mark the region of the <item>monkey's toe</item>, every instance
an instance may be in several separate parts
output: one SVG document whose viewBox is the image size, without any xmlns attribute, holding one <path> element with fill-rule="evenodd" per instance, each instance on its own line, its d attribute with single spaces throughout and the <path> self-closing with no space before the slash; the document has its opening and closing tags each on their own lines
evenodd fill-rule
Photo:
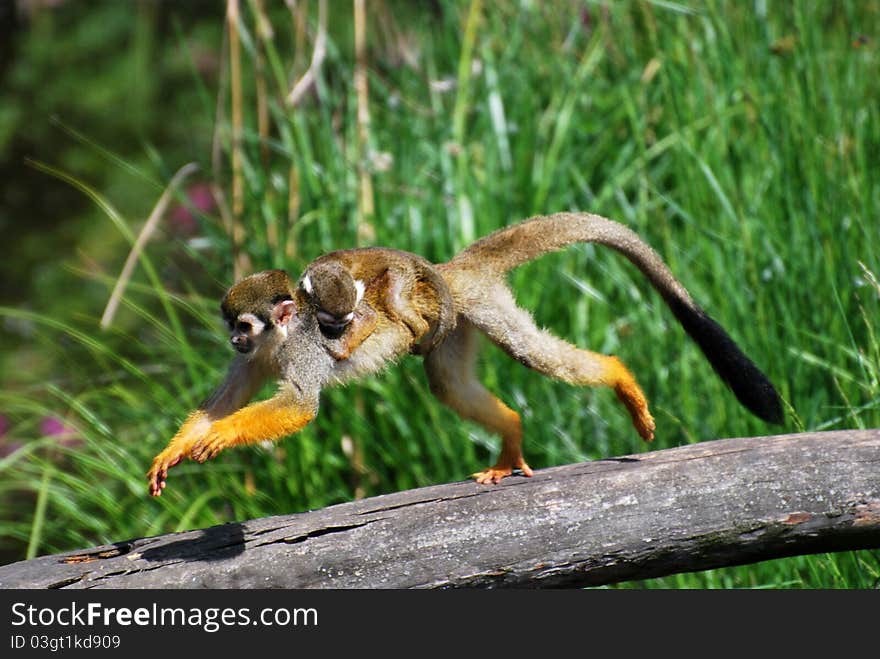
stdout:
<svg viewBox="0 0 880 659">
<path fill-rule="evenodd" d="M 646 408 L 639 413 L 631 415 L 635 427 L 640 436 L 646 441 L 652 441 L 654 438 L 655 422 L 649 411 Z"/>
<path fill-rule="evenodd" d="M 501 465 L 496 465 L 473 474 L 471 477 L 475 479 L 478 484 L 497 484 L 504 478 L 513 474 L 514 470 L 519 470 L 523 476 L 530 477 L 533 475 L 533 471 L 524 461 L 520 461 L 517 465 L 513 466 Z"/>
</svg>

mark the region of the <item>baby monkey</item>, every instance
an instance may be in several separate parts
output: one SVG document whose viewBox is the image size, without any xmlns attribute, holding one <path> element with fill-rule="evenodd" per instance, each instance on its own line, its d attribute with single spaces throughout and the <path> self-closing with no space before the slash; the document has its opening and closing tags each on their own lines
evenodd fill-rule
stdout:
<svg viewBox="0 0 880 659">
<path fill-rule="evenodd" d="M 415 341 L 409 350 L 416 354 L 427 354 L 454 328 L 456 316 L 450 292 L 445 281 L 428 261 L 411 253 L 385 248 L 362 248 L 332 252 L 313 261 L 302 275 L 299 286 L 313 306 L 326 348 L 337 361 L 345 360 L 378 328 L 381 313 L 386 321 L 401 324 L 408 329 Z M 433 328 L 427 319 L 435 319 Z"/>
</svg>

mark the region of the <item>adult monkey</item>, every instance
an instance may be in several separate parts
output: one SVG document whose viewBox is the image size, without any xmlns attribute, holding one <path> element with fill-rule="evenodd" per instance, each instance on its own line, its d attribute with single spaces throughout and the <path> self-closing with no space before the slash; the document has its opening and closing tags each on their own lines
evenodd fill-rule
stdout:
<svg viewBox="0 0 880 659">
<path fill-rule="evenodd" d="M 447 263 L 434 266 L 447 286 L 456 318 L 438 337 L 436 331 L 442 303 L 420 305 L 436 316 L 423 319 L 436 332 L 423 356 L 432 393 L 458 414 L 502 435 L 502 448 L 496 464 L 473 475 L 479 483 L 496 483 L 517 469 L 528 476 L 532 473 L 521 452 L 522 434 L 520 416 L 484 388 L 475 375 L 478 330 L 518 361 L 545 375 L 573 384 L 610 386 L 628 410 L 637 431 L 646 441 L 654 437 L 655 424 L 643 393 L 632 374 L 618 358 L 580 349 L 537 327 L 528 311 L 517 306 L 504 277 L 514 267 L 577 242 L 602 244 L 624 254 L 645 275 L 742 405 L 770 424 L 783 422 L 782 403 L 772 384 L 735 343 L 726 331 L 698 306 L 655 251 L 626 226 L 588 213 L 560 213 L 548 216 L 539 216 L 497 231 L 475 242 Z M 357 341 L 347 343 L 346 359 L 337 359 L 327 342 L 341 337 L 323 335 L 314 301 L 301 286 L 294 288 L 283 272 L 271 271 L 250 276 L 232 287 L 225 298 L 247 301 L 226 312 L 235 314 L 233 329 L 243 319 L 251 332 L 259 320 L 259 332 L 241 341 L 254 344 L 247 357 L 235 360 L 225 381 L 203 405 L 187 419 L 166 450 L 157 456 L 148 475 L 151 494 L 160 495 L 170 468 L 187 456 L 202 462 L 229 447 L 266 440 L 275 440 L 300 429 L 316 416 L 320 390 L 325 386 L 378 371 L 389 362 L 412 351 L 421 338 L 394 314 L 380 313 L 372 331 L 362 332 L 354 315 L 341 332 L 357 333 Z M 269 400 L 242 407 L 268 376 L 281 380 L 278 394 Z M 362 296 L 376 309 L 382 310 L 388 286 L 380 285 Z M 346 250 L 354 258 L 370 259 L 376 251 Z M 434 286 L 415 292 L 443 297 Z"/>
</svg>

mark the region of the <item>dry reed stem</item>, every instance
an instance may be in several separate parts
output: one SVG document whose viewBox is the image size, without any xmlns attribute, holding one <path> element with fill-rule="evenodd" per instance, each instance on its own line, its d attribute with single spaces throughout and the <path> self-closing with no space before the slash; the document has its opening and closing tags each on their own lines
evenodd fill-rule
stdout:
<svg viewBox="0 0 880 659">
<path fill-rule="evenodd" d="M 286 238 L 285 249 L 285 255 L 289 258 L 294 258 L 297 253 L 297 246 L 294 238 L 293 231 L 299 216 L 300 199 L 299 190 L 299 181 L 298 170 L 294 161 L 292 161 L 288 178 L 288 215 L 287 220 L 288 234 Z"/>
<path fill-rule="evenodd" d="M 264 168 L 268 167 L 269 155 L 268 141 L 270 120 L 269 115 L 267 96 L 267 88 L 265 76 L 265 45 L 271 34 L 271 28 L 263 6 L 263 0 L 255 0 L 253 5 L 257 16 L 257 32 L 260 39 L 260 47 L 256 48 L 255 71 L 258 130 L 260 141 L 261 158 Z"/>
<path fill-rule="evenodd" d="M 375 239 L 375 229 L 372 222 L 374 214 L 374 201 L 372 181 L 368 165 L 369 135 L 369 125 L 370 121 L 369 106 L 367 66 L 365 0 L 354 0 L 354 20 L 356 61 L 354 83 L 357 99 L 357 157 L 359 176 L 358 212 L 356 228 L 358 244 L 369 243 Z"/>
<path fill-rule="evenodd" d="M 265 70 L 267 44 L 273 37 L 271 24 L 265 12 L 264 0 L 251 0 L 251 6 L 256 18 L 256 30 L 259 40 L 255 60 L 255 72 L 257 115 L 261 160 L 264 171 L 268 174 L 270 165 L 269 134 L 270 130 L 270 118 L 268 104 L 268 95 Z M 266 236 L 269 247 L 276 253 L 278 246 L 278 226 L 276 217 L 266 218 Z M 266 189 L 267 203 L 272 206 L 273 188 L 270 184 Z"/>
<path fill-rule="evenodd" d="M 308 6 L 306 2 L 297 2 L 297 0 L 285 0 L 291 14 L 293 25 L 295 48 L 293 64 L 293 70 L 298 71 L 302 69 L 305 56 L 305 47 L 307 36 L 307 28 Z"/>
<path fill-rule="evenodd" d="M 242 248 L 244 240 L 244 229 L 242 221 L 244 206 L 243 156 L 242 151 L 243 125 L 243 111 L 241 69 L 241 53 L 238 26 L 240 14 L 238 0 L 228 0 L 227 15 L 229 32 L 232 126 L 232 152 L 231 156 L 232 174 L 232 209 L 233 223 L 232 227 L 233 273 L 235 280 L 240 279 L 250 268 L 250 260 Z"/>
<path fill-rule="evenodd" d="M 229 82 L 229 77 L 226 67 L 220 67 L 220 74 L 215 112 L 215 125 L 212 140 L 212 147 L 211 166 L 212 178 L 210 186 L 212 195 L 222 218 L 222 225 L 229 236 L 233 235 L 235 222 L 220 181 L 221 177 L 223 149 L 223 145 L 226 126 L 225 106 L 224 102 Z M 225 61 L 229 53 L 229 32 L 227 28 L 224 32 L 220 61 Z"/>
<path fill-rule="evenodd" d="M 211 166 L 212 178 L 215 184 L 221 180 L 221 174 L 223 155 L 223 139 L 225 132 L 225 107 L 224 100 L 226 96 L 229 80 L 227 67 L 220 66 L 219 71 L 218 89 L 215 106 L 215 123 L 212 137 L 211 158 Z M 229 31 L 227 26 L 223 33 L 220 62 L 227 60 L 229 49 Z M 226 230 L 231 236 L 232 225 L 227 223 Z"/>
<path fill-rule="evenodd" d="M 296 107 L 315 82 L 317 74 L 321 67 L 326 55 L 327 29 L 327 0 L 319 0 L 319 8 L 318 29 L 311 61 L 307 70 L 303 75 L 294 85 L 286 100 L 290 106 Z"/>
<path fill-rule="evenodd" d="M 295 158 L 292 153 L 288 177 L 287 220 L 285 242 L 285 256 L 289 259 L 295 258 L 298 252 L 294 232 L 299 215 L 300 202 L 299 187 L 299 176 Z M 307 2 L 297 2 L 297 0 L 285 0 L 291 15 L 295 47 L 293 66 L 293 71 L 297 72 L 302 69 L 306 51 L 308 7 Z M 295 106 L 291 106 L 288 116 L 292 122 Z"/>
<path fill-rule="evenodd" d="M 160 197 L 142 228 L 131 249 L 108 301 L 100 322 L 101 329 L 107 329 L 112 323 L 124 292 L 144 247 L 154 232 L 165 212 L 174 190 L 178 187 L 182 180 L 197 170 L 199 166 L 195 163 L 188 163 L 179 169 L 172 178 Z"/>
</svg>

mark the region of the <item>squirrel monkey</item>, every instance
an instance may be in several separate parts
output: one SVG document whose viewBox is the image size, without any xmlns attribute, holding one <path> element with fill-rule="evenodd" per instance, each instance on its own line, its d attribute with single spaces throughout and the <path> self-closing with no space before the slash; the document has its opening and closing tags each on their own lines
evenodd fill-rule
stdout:
<svg viewBox="0 0 880 659">
<path fill-rule="evenodd" d="M 380 370 L 385 364 L 412 350 L 423 353 L 430 389 L 441 401 L 462 416 L 502 436 L 502 448 L 496 464 L 473 475 L 479 483 L 495 483 L 519 469 L 526 476 L 533 474 L 521 452 L 522 432 L 519 415 L 494 396 L 475 377 L 479 331 L 522 364 L 547 376 L 578 385 L 603 385 L 612 388 L 629 413 L 636 430 L 644 440 L 653 440 L 655 425 L 644 394 L 631 373 L 618 358 L 580 349 L 537 327 L 530 313 L 517 306 L 505 278 L 510 269 L 580 241 L 602 244 L 622 253 L 646 276 L 739 402 L 765 422 L 783 422 L 781 399 L 768 379 L 736 345 L 730 336 L 696 304 L 655 251 L 626 226 L 586 212 L 534 217 L 481 238 L 448 262 L 433 266 L 417 257 L 390 250 L 350 250 L 321 257 L 310 265 L 295 292 L 280 270 L 256 274 L 233 287 L 224 299 L 223 310 L 232 323 L 232 343 L 242 354 L 235 359 L 222 386 L 185 422 L 167 449 L 156 458 L 148 475 L 152 494 L 160 494 L 169 469 L 186 456 L 202 462 L 227 447 L 285 436 L 305 426 L 316 414 L 321 387 Z M 390 253 L 418 264 L 422 279 L 395 279 L 394 270 L 374 263 Z M 270 400 L 241 408 L 268 376 L 282 379 L 279 392 Z M 420 350 L 416 346 L 428 324 L 426 317 L 435 323 L 434 334 Z M 318 266 L 325 257 L 343 267 L 330 266 L 337 281 L 324 279 L 327 269 Z M 425 273 L 437 272 L 445 287 Z"/>
<path fill-rule="evenodd" d="M 329 253 L 310 263 L 295 289 L 285 271 L 273 270 L 250 275 L 230 288 L 221 302 L 221 310 L 230 332 L 230 342 L 237 352 L 223 383 L 182 425 L 165 450 L 155 457 L 148 475 L 151 495 L 158 496 L 166 484 L 167 471 L 188 456 L 202 462 L 228 447 L 280 438 L 297 431 L 315 417 L 321 388 L 331 382 L 340 383 L 363 374 L 375 372 L 400 355 L 432 349 L 454 326 L 456 317 L 448 285 L 427 260 L 417 255 L 390 249 L 368 248 Z M 269 378 L 281 380 L 277 394 L 269 400 L 243 407 Z"/>
</svg>

